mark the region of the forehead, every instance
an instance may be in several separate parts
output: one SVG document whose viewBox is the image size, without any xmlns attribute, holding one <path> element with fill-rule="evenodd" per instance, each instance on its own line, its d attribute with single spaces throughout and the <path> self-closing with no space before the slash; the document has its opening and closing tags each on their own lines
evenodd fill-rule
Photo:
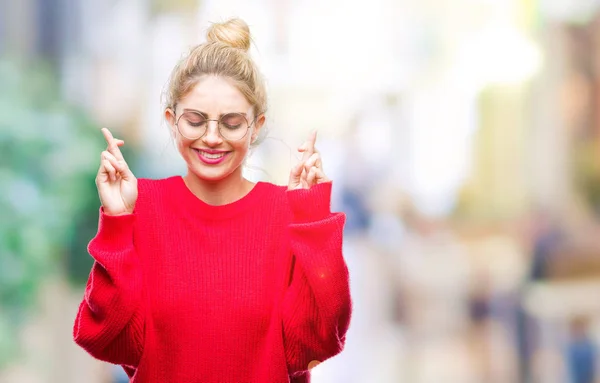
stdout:
<svg viewBox="0 0 600 383">
<path fill-rule="evenodd" d="M 206 76 L 201 78 L 187 95 L 183 97 L 180 104 L 184 108 L 190 108 L 213 114 L 218 114 L 228 112 L 246 112 L 251 106 L 241 92 L 231 83 L 222 77 L 214 76 Z"/>
</svg>

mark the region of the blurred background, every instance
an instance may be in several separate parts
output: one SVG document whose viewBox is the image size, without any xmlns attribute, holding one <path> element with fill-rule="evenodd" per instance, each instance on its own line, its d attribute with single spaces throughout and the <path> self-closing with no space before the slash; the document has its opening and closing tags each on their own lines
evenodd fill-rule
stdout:
<svg viewBox="0 0 600 383">
<path fill-rule="evenodd" d="M 271 106 L 268 112 L 269 138 L 253 154 L 246 171 L 248 178 L 284 184 L 296 157 L 295 148 L 316 128 L 327 174 L 334 180 L 334 209 L 347 212 L 345 253 L 350 270 L 355 310 L 344 353 L 313 369 L 314 383 L 438 383 L 600 383 L 598 348 L 600 337 L 600 0 L 109 0 L 0 0 L 0 383 L 125 383 L 121 370 L 95 361 L 71 341 L 71 328 L 92 262 L 85 247 L 96 231 L 99 205 L 94 179 L 104 142 L 99 128 L 108 127 L 125 142 L 124 154 L 137 176 L 157 178 L 186 172 L 162 120 L 161 95 L 172 67 L 188 48 L 202 41 L 208 23 L 239 15 L 249 23 L 256 44 L 252 51 L 267 79 Z"/>
</svg>

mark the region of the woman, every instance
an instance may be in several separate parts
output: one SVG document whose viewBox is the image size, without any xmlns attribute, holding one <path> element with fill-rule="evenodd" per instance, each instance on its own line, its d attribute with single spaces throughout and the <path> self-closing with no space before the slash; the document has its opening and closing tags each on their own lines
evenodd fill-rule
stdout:
<svg viewBox="0 0 600 383">
<path fill-rule="evenodd" d="M 95 358 L 123 366 L 134 383 L 182 383 L 309 382 L 309 369 L 342 351 L 351 313 L 348 271 L 342 255 L 342 233 L 346 215 L 330 212 L 331 183 L 323 172 L 319 154 L 315 147 L 315 132 L 299 150 L 303 160 L 291 170 L 288 187 L 262 182 L 254 184 L 242 177 L 242 165 L 265 123 L 266 99 L 264 82 L 249 54 L 250 40 L 249 26 L 239 19 L 212 25 L 207 34 L 207 42 L 196 47 L 174 68 L 166 97 L 165 116 L 179 151 L 187 164 L 188 174 L 159 180 L 135 179 L 119 149 L 125 142 L 114 138 L 106 128 L 102 130 L 109 147 L 102 154 L 96 182 L 101 202 L 98 232 L 87 247 L 95 262 L 74 325 L 74 340 Z"/>
</svg>

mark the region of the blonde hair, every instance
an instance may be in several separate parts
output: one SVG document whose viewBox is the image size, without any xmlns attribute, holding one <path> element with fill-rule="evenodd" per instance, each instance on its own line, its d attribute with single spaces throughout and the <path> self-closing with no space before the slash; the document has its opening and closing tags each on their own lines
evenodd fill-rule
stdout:
<svg viewBox="0 0 600 383">
<path fill-rule="evenodd" d="M 242 19 L 234 18 L 221 23 L 213 23 L 207 31 L 207 41 L 192 48 L 188 55 L 181 60 L 172 71 L 165 95 L 165 109 L 175 110 L 178 102 L 190 92 L 202 76 L 209 75 L 219 76 L 230 80 L 253 107 L 255 118 L 266 112 L 267 106 L 266 88 L 263 77 L 248 52 L 252 41 L 248 25 Z"/>
</svg>

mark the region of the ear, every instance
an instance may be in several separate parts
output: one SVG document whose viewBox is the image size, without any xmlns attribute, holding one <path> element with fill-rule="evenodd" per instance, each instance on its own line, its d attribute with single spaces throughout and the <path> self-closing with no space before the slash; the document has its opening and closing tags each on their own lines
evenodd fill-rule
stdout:
<svg viewBox="0 0 600 383">
<path fill-rule="evenodd" d="M 166 108 L 164 114 L 165 112 L 165 118 L 169 125 L 169 127 L 174 138 L 176 135 L 176 126 L 175 128 L 176 119 L 175 112 L 170 108 Z"/>
<path fill-rule="evenodd" d="M 254 123 L 254 127 L 251 140 L 251 143 L 254 143 L 258 137 L 261 129 L 265 123 L 266 119 L 264 114 L 260 114 L 256 119 L 256 122 Z"/>
</svg>

